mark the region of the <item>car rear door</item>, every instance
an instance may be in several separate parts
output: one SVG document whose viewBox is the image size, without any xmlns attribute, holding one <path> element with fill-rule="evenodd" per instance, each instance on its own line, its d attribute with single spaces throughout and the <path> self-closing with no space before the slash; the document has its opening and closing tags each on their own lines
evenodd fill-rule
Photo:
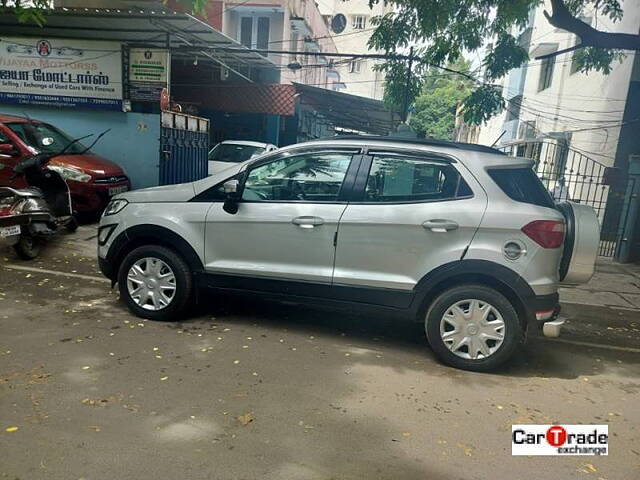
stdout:
<svg viewBox="0 0 640 480">
<path fill-rule="evenodd" d="M 358 150 L 350 149 L 337 150 L 324 148 L 305 151 L 288 151 L 251 165 L 245 173 L 241 199 L 237 213 L 231 214 L 224 211 L 222 202 L 214 203 L 207 214 L 206 223 L 205 259 L 207 272 L 257 278 L 311 282 L 331 285 L 335 252 L 335 237 L 340 219 L 347 205 L 343 187 L 356 176 L 352 172 L 357 166 L 353 162 L 359 162 Z"/>
<path fill-rule="evenodd" d="M 354 197 L 345 210 L 339 226 L 334 274 L 334 285 L 357 286 L 370 289 L 387 289 L 407 292 L 412 290 L 421 278 L 434 269 L 449 262 L 460 260 L 478 228 L 486 208 L 487 198 L 483 189 L 462 165 L 446 157 L 425 153 L 378 152 L 372 151 L 362 161 L 353 192 Z M 382 290 L 379 297 L 383 304 Z"/>
</svg>

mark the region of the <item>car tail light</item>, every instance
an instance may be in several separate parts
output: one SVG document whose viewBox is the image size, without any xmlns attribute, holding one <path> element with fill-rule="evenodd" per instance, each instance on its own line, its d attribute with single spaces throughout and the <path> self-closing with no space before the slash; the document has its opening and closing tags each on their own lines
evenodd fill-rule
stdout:
<svg viewBox="0 0 640 480">
<path fill-rule="evenodd" d="M 536 220 L 523 227 L 522 230 L 528 237 L 544 248 L 558 248 L 563 245 L 565 233 L 565 224 L 561 221 Z"/>
</svg>

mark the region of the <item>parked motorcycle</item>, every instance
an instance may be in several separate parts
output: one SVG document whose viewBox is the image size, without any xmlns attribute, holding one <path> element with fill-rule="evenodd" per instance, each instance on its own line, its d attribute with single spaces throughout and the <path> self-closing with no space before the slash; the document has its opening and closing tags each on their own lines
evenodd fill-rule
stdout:
<svg viewBox="0 0 640 480">
<path fill-rule="evenodd" d="M 56 169 L 46 167 L 51 158 L 65 154 L 71 146 L 93 135 L 88 135 L 74 140 L 59 152 L 53 153 L 38 153 L 19 162 L 14 168 L 14 176 L 23 176 L 29 188 L 19 189 L 0 187 L 0 241 L 12 246 L 20 257 L 27 260 L 36 258 L 40 252 L 41 246 L 45 239 L 58 233 L 63 228 L 73 233 L 78 226 L 71 204 L 70 190 L 64 178 Z M 83 153 L 92 148 L 109 130 L 99 135 L 91 145 L 85 149 Z"/>
</svg>

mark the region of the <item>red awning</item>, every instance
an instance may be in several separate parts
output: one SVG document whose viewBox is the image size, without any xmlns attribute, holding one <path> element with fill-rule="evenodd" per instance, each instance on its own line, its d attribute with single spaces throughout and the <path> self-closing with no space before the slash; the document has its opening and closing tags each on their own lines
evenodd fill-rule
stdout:
<svg viewBox="0 0 640 480">
<path fill-rule="evenodd" d="M 213 85 L 209 87 L 188 88 L 175 86 L 171 94 L 180 103 L 192 103 L 203 109 L 232 113 L 252 113 L 291 116 L 295 114 L 297 103 L 300 107 L 313 110 L 334 126 L 352 130 L 380 135 L 386 135 L 394 131 L 401 120 L 397 113 L 389 111 L 381 101 L 301 84 L 288 85 L 282 84 L 252 84 L 248 85 Z"/>
</svg>

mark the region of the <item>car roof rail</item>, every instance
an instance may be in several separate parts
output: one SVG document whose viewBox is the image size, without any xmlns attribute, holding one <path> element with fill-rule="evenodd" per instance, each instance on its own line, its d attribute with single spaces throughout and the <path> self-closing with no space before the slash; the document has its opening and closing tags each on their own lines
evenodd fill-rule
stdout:
<svg viewBox="0 0 640 480">
<path fill-rule="evenodd" d="M 461 142 L 457 142 L 435 139 L 427 139 L 409 138 L 389 136 L 365 135 L 337 135 L 333 136 L 320 138 L 311 141 L 344 140 L 351 140 L 366 141 L 368 140 L 390 142 L 401 144 L 407 144 L 431 146 L 438 146 L 470 151 L 493 154 L 506 155 L 503 151 L 488 146 Z"/>
</svg>

